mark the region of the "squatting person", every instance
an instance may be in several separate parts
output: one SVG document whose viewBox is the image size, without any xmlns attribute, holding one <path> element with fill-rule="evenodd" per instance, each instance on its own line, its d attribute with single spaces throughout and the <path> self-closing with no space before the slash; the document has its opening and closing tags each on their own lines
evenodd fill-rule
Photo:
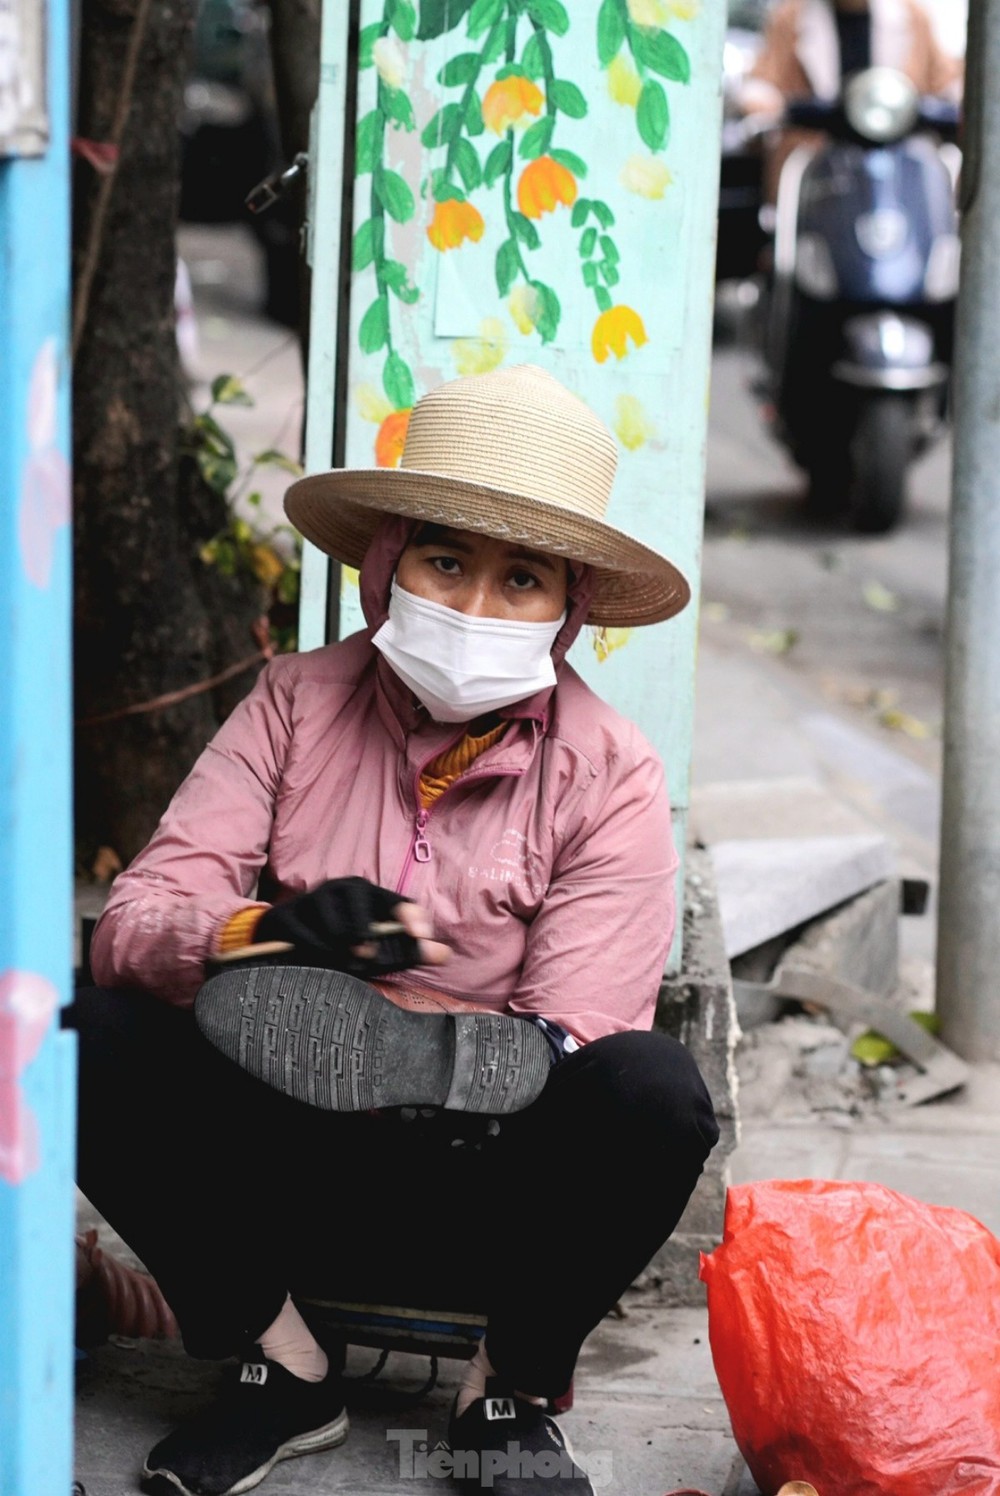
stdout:
<svg viewBox="0 0 1000 1496">
<path fill-rule="evenodd" d="M 191 1356 L 238 1360 L 222 1399 L 155 1445 L 142 1472 L 149 1492 L 220 1496 L 253 1488 L 279 1460 L 338 1445 L 347 1435 L 341 1367 L 306 1305 L 361 1292 L 380 1302 L 442 1303 L 442 1293 L 468 1292 L 487 1311 L 487 1331 L 457 1391 L 448 1435 L 466 1488 L 514 1496 L 592 1491 L 546 1407 L 568 1388 L 582 1342 L 672 1232 L 719 1135 L 709 1096 L 689 1052 L 650 1025 L 673 924 L 676 863 L 662 763 L 641 734 L 586 687 L 564 658 L 584 623 L 630 628 L 671 617 L 687 603 L 688 585 L 670 561 L 605 522 L 617 448 L 604 424 L 547 372 L 522 366 L 443 384 L 415 404 L 399 469 L 335 470 L 293 484 L 285 508 L 302 533 L 337 560 L 358 567 L 367 628 L 336 645 L 271 661 L 180 786 L 150 844 L 117 879 L 90 948 L 96 986 L 79 992 L 71 1017 L 80 1041 L 79 1184 L 152 1272 L 176 1316 Z M 530 1458 L 503 1465 L 510 1444 Z"/>
</svg>

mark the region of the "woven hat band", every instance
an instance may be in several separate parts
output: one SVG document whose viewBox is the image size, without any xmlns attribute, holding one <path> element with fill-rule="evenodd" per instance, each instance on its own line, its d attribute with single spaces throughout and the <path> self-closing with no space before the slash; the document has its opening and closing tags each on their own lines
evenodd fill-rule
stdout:
<svg viewBox="0 0 1000 1496">
<path fill-rule="evenodd" d="M 450 477 L 542 501 L 575 514 L 602 521 L 607 510 L 617 463 L 617 448 L 607 428 L 585 405 L 543 370 L 523 370 L 507 401 L 504 379 L 456 381 L 439 387 L 422 398 L 412 410 L 400 468 Z M 525 383 L 537 383 L 537 400 L 525 399 Z"/>
</svg>

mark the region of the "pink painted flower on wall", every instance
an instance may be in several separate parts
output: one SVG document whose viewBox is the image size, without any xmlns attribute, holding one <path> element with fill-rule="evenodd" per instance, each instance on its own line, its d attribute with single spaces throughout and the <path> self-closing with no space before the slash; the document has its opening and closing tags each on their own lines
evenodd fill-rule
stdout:
<svg viewBox="0 0 1000 1496">
<path fill-rule="evenodd" d="M 71 520 L 71 482 L 69 465 L 57 445 L 58 353 L 55 338 L 49 338 L 40 348 L 34 362 L 28 392 L 26 430 L 29 451 L 22 470 L 19 524 L 19 536 L 22 562 L 27 579 L 38 588 L 48 588 L 57 532 Z"/>
<path fill-rule="evenodd" d="M 13 1185 L 21 1184 L 38 1167 L 40 1156 L 37 1123 L 23 1096 L 21 1080 L 24 1071 L 38 1053 L 58 1006 L 58 991 L 51 982 L 35 973 L 9 970 L 0 975 L 0 1177 Z"/>
</svg>

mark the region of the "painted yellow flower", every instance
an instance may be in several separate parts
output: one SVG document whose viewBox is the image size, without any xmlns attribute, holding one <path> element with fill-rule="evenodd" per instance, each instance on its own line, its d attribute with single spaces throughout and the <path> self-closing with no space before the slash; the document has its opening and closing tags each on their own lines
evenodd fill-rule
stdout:
<svg viewBox="0 0 1000 1496">
<path fill-rule="evenodd" d="M 466 240 L 477 241 L 482 238 L 485 226 L 482 216 L 472 204 L 454 199 L 450 199 L 435 204 L 433 219 L 427 230 L 428 237 L 435 248 L 442 252 L 458 247 Z"/>
<path fill-rule="evenodd" d="M 642 81 L 634 65 L 624 54 L 621 53 L 612 60 L 607 69 L 607 83 L 609 96 L 616 103 L 635 108 L 638 102 L 642 89 Z"/>
<path fill-rule="evenodd" d="M 451 348 L 458 373 L 463 376 L 485 373 L 494 369 L 502 363 L 507 351 L 507 334 L 503 323 L 497 318 L 486 318 L 480 325 L 479 336 L 475 338 L 456 339 Z"/>
<path fill-rule="evenodd" d="M 656 434 L 656 428 L 649 419 L 639 399 L 635 395 L 623 394 L 616 398 L 613 428 L 620 441 L 629 450 L 636 450 Z"/>
<path fill-rule="evenodd" d="M 575 201 L 578 191 L 576 179 L 571 171 L 551 157 L 543 155 L 529 162 L 522 173 L 518 183 L 517 192 L 518 206 L 525 216 L 532 219 L 540 218 L 545 212 L 553 211 L 560 203 L 570 207 Z"/>
<path fill-rule="evenodd" d="M 592 641 L 593 647 L 599 663 L 605 663 L 612 653 L 626 645 L 633 631 L 629 628 L 600 627 L 594 629 Z"/>
<path fill-rule="evenodd" d="M 544 101 L 542 93 L 534 82 L 521 76 L 511 75 L 490 85 L 482 101 L 482 113 L 485 126 L 498 135 L 503 135 L 509 128 L 527 123 L 529 117 L 539 115 Z"/>
<path fill-rule="evenodd" d="M 358 412 L 362 419 L 379 425 L 395 409 L 382 393 L 373 384 L 365 383 L 357 387 L 355 393 L 355 401 Z"/>
<path fill-rule="evenodd" d="M 663 199 L 667 187 L 673 182 L 672 174 L 664 163 L 653 157 L 634 153 L 627 160 L 620 174 L 620 182 L 629 191 L 650 199 Z"/>
<path fill-rule="evenodd" d="M 593 329 L 591 343 L 594 359 L 600 363 L 605 362 L 611 352 L 619 360 L 625 356 L 629 338 L 637 349 L 645 344 L 648 339 L 642 320 L 638 313 L 626 305 L 616 305 L 599 315 Z"/>
<path fill-rule="evenodd" d="M 385 417 L 380 426 L 375 441 L 375 454 L 377 467 L 398 468 L 402 455 L 411 412 L 408 408 L 395 411 Z"/>
<path fill-rule="evenodd" d="M 627 0 L 627 6 L 630 18 L 634 24 L 647 27 L 663 27 L 672 19 L 690 20 L 697 14 L 700 6 L 700 0 Z"/>
<path fill-rule="evenodd" d="M 372 54 L 375 66 L 381 80 L 388 88 L 397 89 L 403 86 L 406 75 L 406 60 L 396 41 L 392 37 L 384 36 L 375 41 Z"/>
<path fill-rule="evenodd" d="M 539 313 L 539 296 L 534 287 L 520 282 L 514 287 L 508 302 L 509 311 L 518 329 L 522 334 L 529 335 L 535 330 L 537 317 Z"/>
</svg>

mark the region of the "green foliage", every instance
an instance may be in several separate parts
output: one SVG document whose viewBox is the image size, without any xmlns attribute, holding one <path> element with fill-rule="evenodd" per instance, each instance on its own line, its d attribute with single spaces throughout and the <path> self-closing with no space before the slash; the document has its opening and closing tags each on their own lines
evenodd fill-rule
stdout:
<svg viewBox="0 0 1000 1496">
<path fill-rule="evenodd" d="M 631 46 L 636 62 L 670 81 L 685 83 L 690 82 L 690 62 L 687 52 L 680 42 L 667 31 L 633 26 L 631 33 Z"/>
<path fill-rule="evenodd" d="M 626 14 L 620 0 L 604 0 L 598 13 L 597 30 L 597 43 L 599 63 L 606 67 L 617 55 L 626 37 Z"/>
<path fill-rule="evenodd" d="M 508 295 L 520 272 L 520 258 L 516 243 L 511 238 L 503 242 L 497 252 L 495 270 L 498 293 L 503 299 Z"/>
<path fill-rule="evenodd" d="M 574 83 L 564 80 L 556 79 L 549 84 L 547 93 L 550 103 L 561 112 L 574 119 L 584 118 L 588 110 L 587 102 L 581 90 Z"/>
<path fill-rule="evenodd" d="M 410 370 L 405 361 L 394 351 L 386 360 L 383 370 L 383 386 L 387 397 L 396 409 L 410 409 L 414 403 L 415 397 L 414 381 Z"/>
<path fill-rule="evenodd" d="M 291 526 L 283 523 L 265 527 L 237 512 L 237 502 L 257 468 L 276 467 L 296 478 L 303 474 L 299 462 L 274 447 L 254 454 L 244 474 L 240 474 L 233 440 L 212 412 L 217 405 L 253 405 L 253 400 L 240 380 L 231 375 L 220 375 L 211 383 L 212 401 L 207 409 L 195 414 L 184 436 L 181 449 L 196 462 L 203 479 L 225 502 L 226 520 L 220 530 L 200 547 L 199 558 L 204 566 L 229 579 L 241 574 L 251 578 L 260 587 L 272 645 L 280 652 L 297 648 L 297 610 L 301 564 L 301 540 Z M 261 492 L 248 493 L 243 501 L 253 512 L 261 509 Z"/>
<path fill-rule="evenodd" d="M 381 166 L 374 172 L 374 187 L 376 195 L 387 213 L 397 222 L 405 223 L 413 216 L 415 209 L 415 202 L 412 191 L 402 176 L 396 172 Z"/>
<path fill-rule="evenodd" d="M 487 158 L 483 171 L 483 182 L 486 187 L 492 187 L 501 176 L 510 168 L 512 157 L 512 146 L 510 140 L 505 138 L 497 145 L 493 149 Z"/>
<path fill-rule="evenodd" d="M 362 351 L 369 354 L 377 352 L 386 343 L 389 333 L 389 318 L 388 301 L 386 297 L 380 295 L 369 307 L 363 316 L 359 330 L 359 340 Z"/>
<path fill-rule="evenodd" d="M 434 39 L 454 29 L 470 10 L 473 0 L 420 0 L 420 12 L 418 29 L 416 35 L 418 40 L 425 41 Z"/>
<path fill-rule="evenodd" d="M 636 110 L 637 128 L 644 143 L 654 152 L 662 149 L 666 143 L 670 124 L 669 106 L 665 91 L 660 83 L 655 80 L 648 80 L 643 86 Z"/>
<path fill-rule="evenodd" d="M 558 37 L 568 33 L 570 23 L 568 12 L 560 0 L 527 0 L 525 7 L 530 18 Z"/>
<path fill-rule="evenodd" d="M 475 0 L 469 13 L 467 32 L 470 39 L 474 40 L 485 33 L 498 21 L 505 11 L 505 0 Z"/>
<path fill-rule="evenodd" d="M 519 155 L 526 160 L 534 159 L 546 153 L 552 138 L 555 126 L 555 117 L 546 115 L 532 124 L 523 134 L 519 148 Z"/>
</svg>

